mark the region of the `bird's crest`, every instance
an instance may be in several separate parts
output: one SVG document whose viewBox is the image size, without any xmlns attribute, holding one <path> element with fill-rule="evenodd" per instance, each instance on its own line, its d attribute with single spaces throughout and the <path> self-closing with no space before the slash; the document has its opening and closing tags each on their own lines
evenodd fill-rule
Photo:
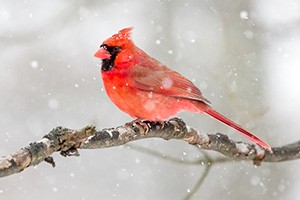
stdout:
<svg viewBox="0 0 300 200">
<path fill-rule="evenodd" d="M 116 34 L 115 34 L 103 42 L 103 44 L 105 44 L 109 46 L 117 46 L 122 47 L 127 46 L 131 44 L 133 44 L 131 38 L 131 32 L 133 29 L 133 27 L 129 27 L 121 30 Z"/>
</svg>

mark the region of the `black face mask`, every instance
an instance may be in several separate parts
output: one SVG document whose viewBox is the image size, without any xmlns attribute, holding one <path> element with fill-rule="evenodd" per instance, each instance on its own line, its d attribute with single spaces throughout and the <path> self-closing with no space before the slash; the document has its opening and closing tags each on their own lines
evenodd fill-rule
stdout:
<svg viewBox="0 0 300 200">
<path fill-rule="evenodd" d="M 117 55 L 120 51 L 122 49 L 118 46 L 109 46 L 105 44 L 103 44 L 99 47 L 102 48 L 103 48 L 109 52 L 111 56 L 107 59 L 103 59 L 102 61 L 101 70 L 104 71 L 108 71 L 112 69 L 113 67 L 114 69 L 114 63 Z"/>
</svg>

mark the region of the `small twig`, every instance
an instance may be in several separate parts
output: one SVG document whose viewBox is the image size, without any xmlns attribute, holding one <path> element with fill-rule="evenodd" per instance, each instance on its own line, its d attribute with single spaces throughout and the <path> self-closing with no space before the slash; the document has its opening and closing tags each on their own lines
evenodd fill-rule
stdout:
<svg viewBox="0 0 300 200">
<path fill-rule="evenodd" d="M 204 171 L 200 178 L 199 178 L 197 182 L 194 186 L 184 198 L 185 200 L 189 200 L 198 190 L 201 186 L 209 173 L 209 172 L 212 167 L 213 161 L 208 155 L 209 154 L 203 153 L 204 157 L 205 161 L 206 159 L 206 164 L 204 166 Z"/>
<path fill-rule="evenodd" d="M 179 159 L 180 158 L 170 156 L 157 151 L 153 150 L 149 148 L 144 147 L 135 145 L 126 145 L 128 146 L 133 150 L 157 157 L 159 157 L 167 161 L 169 161 L 178 164 L 191 165 L 195 165 L 206 164 L 206 160 L 204 159 L 187 160 Z"/>
</svg>

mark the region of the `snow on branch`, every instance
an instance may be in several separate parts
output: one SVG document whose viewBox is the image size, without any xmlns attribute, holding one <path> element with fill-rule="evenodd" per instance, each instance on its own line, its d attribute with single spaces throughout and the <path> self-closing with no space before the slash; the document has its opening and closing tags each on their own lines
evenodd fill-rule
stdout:
<svg viewBox="0 0 300 200">
<path fill-rule="evenodd" d="M 272 152 L 265 150 L 254 144 L 235 142 L 222 133 L 208 134 L 201 133 L 185 124 L 185 122 L 177 118 L 173 118 L 168 121 L 162 122 L 140 121 L 135 121 L 127 123 L 125 125 L 114 128 L 104 129 L 99 131 L 93 126 L 86 126 L 80 130 L 76 130 L 60 127 L 56 127 L 47 134 L 40 140 L 32 143 L 16 152 L 0 158 L 0 177 L 8 176 L 22 171 L 28 167 L 33 166 L 45 161 L 55 166 L 54 159 L 50 156 L 55 152 L 59 152 L 64 156 L 79 156 L 78 149 L 95 149 L 119 146 L 135 140 L 150 138 L 161 138 L 166 140 L 175 139 L 179 139 L 187 142 L 192 145 L 196 145 L 198 148 L 216 151 L 230 158 L 248 160 L 252 160 L 255 165 L 259 165 L 263 162 L 278 162 L 297 159 L 300 157 L 300 141 L 280 147 L 276 147 L 272 148 Z"/>
</svg>

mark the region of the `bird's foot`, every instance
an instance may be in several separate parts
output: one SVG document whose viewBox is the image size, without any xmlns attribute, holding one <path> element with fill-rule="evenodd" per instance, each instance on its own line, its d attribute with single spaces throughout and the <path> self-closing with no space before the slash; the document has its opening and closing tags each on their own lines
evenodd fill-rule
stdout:
<svg viewBox="0 0 300 200">
<path fill-rule="evenodd" d="M 150 129 L 149 121 L 141 119 L 142 118 L 136 118 L 138 119 L 134 119 L 133 121 L 125 123 L 125 126 L 129 126 L 136 127 L 139 129 L 141 134 L 144 135 L 148 133 Z"/>
</svg>

